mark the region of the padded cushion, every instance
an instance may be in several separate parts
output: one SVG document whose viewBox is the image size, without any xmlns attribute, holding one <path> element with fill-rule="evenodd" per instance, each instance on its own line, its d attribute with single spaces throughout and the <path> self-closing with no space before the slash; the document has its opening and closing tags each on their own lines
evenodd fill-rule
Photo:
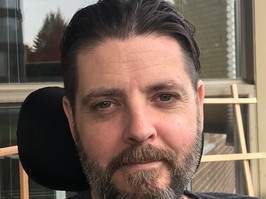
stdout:
<svg viewBox="0 0 266 199">
<path fill-rule="evenodd" d="M 75 145 L 70 132 L 67 119 L 64 113 L 62 105 L 62 98 L 64 95 L 64 89 L 57 87 L 46 87 L 33 92 L 26 99 L 22 105 L 18 121 L 17 132 L 17 140 L 20 160 L 29 177 L 40 184 L 51 189 L 58 190 L 62 190 L 78 192 L 88 189 L 89 185 L 87 184 L 86 179 L 82 171 Z"/>
</svg>

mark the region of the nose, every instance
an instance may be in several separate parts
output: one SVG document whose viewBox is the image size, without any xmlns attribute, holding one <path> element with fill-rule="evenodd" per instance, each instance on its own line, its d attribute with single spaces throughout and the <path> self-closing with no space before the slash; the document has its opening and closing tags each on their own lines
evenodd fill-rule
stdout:
<svg viewBox="0 0 266 199">
<path fill-rule="evenodd" d="M 151 142 L 156 138 L 157 134 L 157 132 L 152 118 L 154 117 L 149 109 L 145 107 L 138 107 L 134 106 L 130 112 L 129 110 L 125 117 L 125 121 L 124 136 L 125 141 L 130 144 L 138 144 L 146 142 L 150 143 Z"/>
</svg>

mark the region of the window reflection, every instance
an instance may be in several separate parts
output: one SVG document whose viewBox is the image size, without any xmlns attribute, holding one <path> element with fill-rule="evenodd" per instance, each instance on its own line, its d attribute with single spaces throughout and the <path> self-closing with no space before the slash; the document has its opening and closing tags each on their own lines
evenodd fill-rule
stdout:
<svg viewBox="0 0 266 199">
<path fill-rule="evenodd" d="M 25 74 L 23 69 L 24 67 L 23 61 L 24 53 L 24 49 L 22 37 L 22 15 L 20 5 L 18 0 L 1 0 L 0 3 L 0 62 L 0 82 L 20 82 Z"/>
<path fill-rule="evenodd" d="M 235 78 L 240 77 L 239 69 L 237 71 L 236 54 L 236 40 L 235 42 L 236 23 L 235 19 L 236 19 L 235 9 L 236 1 L 234 0 L 206 0 L 202 1 L 194 0 L 174 0 L 177 7 L 181 9 L 184 14 L 196 27 L 196 32 L 195 36 L 201 52 L 200 59 L 202 67 L 201 78 Z"/>
<path fill-rule="evenodd" d="M 0 7 L 5 8 L 12 8 L 16 9 L 17 7 L 17 0 L 1 0 L 0 3 Z"/>
<path fill-rule="evenodd" d="M 26 73 L 27 81 L 31 82 L 34 81 L 61 81 L 60 62 L 60 41 L 62 37 L 64 29 L 66 28 L 67 24 L 62 15 L 60 10 L 57 10 L 57 12 L 51 12 L 47 14 L 39 31 L 37 35 L 33 41 L 33 45 L 31 46 L 26 45 Z"/>
<path fill-rule="evenodd" d="M 11 82 L 61 81 L 60 72 L 60 53 L 58 44 L 61 38 L 64 27 L 68 22 L 73 14 L 81 7 L 87 5 L 88 1 L 82 0 L 77 1 L 71 0 L 67 4 L 62 0 L 48 1 L 26 0 L 0 0 L 0 59 L 0 83 Z M 222 1 L 210 0 L 201 1 L 195 0 L 171 0 L 196 27 L 196 36 L 201 52 L 202 73 L 201 74 L 202 78 L 236 78 L 240 75 L 237 68 L 235 33 L 236 29 L 235 0 Z M 97 0 L 89 1 L 91 4 Z"/>
<path fill-rule="evenodd" d="M 0 83 L 25 82 L 41 82 L 62 81 L 60 71 L 60 56 L 59 43 L 66 25 L 71 17 L 79 8 L 94 2 L 95 0 L 88 1 L 82 0 L 69 0 L 67 5 L 64 0 L 43 1 L 31 0 L 0 0 Z"/>
</svg>

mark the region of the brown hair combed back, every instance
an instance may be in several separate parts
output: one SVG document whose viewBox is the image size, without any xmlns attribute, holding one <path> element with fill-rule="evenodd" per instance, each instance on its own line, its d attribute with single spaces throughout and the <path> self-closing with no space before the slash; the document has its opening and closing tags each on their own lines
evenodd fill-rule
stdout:
<svg viewBox="0 0 266 199">
<path fill-rule="evenodd" d="M 198 76 L 200 70 L 199 55 L 198 47 L 193 37 L 195 31 L 194 26 L 187 21 L 180 12 L 175 9 L 170 3 L 160 0 L 100 0 L 98 3 L 84 8 L 78 11 L 71 20 L 65 32 L 61 42 L 61 57 L 63 77 L 66 95 L 70 101 L 73 108 L 75 107 L 75 96 L 78 82 L 77 71 L 77 55 L 80 49 L 85 48 L 92 49 L 98 44 L 109 38 L 114 38 L 123 40 L 133 36 L 153 34 L 170 36 L 178 41 L 187 59 L 187 71 L 190 76 L 193 86 L 196 87 Z"/>
</svg>

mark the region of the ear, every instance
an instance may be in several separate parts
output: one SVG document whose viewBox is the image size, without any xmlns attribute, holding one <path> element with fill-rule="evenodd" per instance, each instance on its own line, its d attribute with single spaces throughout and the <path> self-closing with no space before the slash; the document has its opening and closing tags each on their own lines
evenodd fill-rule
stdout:
<svg viewBox="0 0 266 199">
<path fill-rule="evenodd" d="M 199 80 L 197 86 L 197 94 L 198 100 L 199 110 L 199 114 L 201 118 L 200 117 L 201 126 L 203 127 L 201 127 L 203 131 L 204 115 L 204 101 L 205 93 L 204 86 L 202 80 Z"/>
<path fill-rule="evenodd" d="M 66 96 L 64 96 L 62 100 L 63 108 L 66 116 L 68 120 L 69 125 L 72 136 L 75 142 L 76 142 L 75 128 L 74 125 L 75 125 L 73 115 L 72 107 L 70 102 Z"/>
</svg>

